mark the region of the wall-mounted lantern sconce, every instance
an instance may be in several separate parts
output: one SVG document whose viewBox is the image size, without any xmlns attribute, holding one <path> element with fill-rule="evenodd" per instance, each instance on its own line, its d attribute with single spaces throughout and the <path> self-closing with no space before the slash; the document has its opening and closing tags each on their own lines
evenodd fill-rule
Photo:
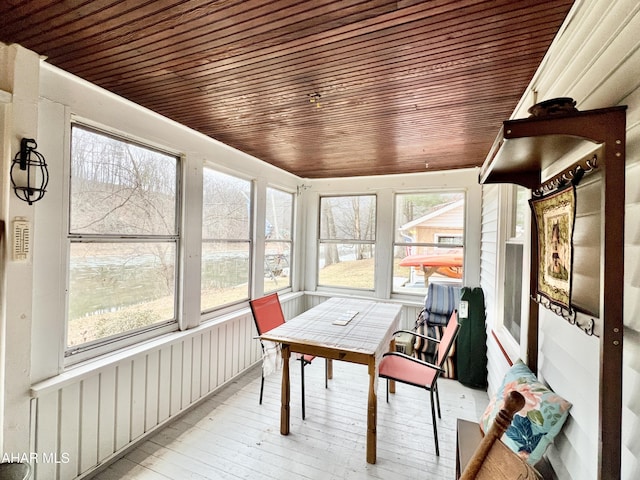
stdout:
<svg viewBox="0 0 640 480">
<path fill-rule="evenodd" d="M 31 204 L 43 198 L 46 190 L 49 179 L 49 175 L 45 159 L 43 155 L 36 151 L 37 145 L 34 139 L 23 138 L 21 141 L 21 148 L 14 158 L 10 173 L 11 181 L 15 192 L 18 198 Z"/>
</svg>

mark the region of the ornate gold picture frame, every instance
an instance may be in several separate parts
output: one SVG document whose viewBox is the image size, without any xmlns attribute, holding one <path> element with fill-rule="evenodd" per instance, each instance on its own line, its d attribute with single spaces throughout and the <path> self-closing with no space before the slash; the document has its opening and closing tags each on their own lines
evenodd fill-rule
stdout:
<svg viewBox="0 0 640 480">
<path fill-rule="evenodd" d="M 549 302 L 571 312 L 571 295 L 573 248 L 573 233 L 575 217 L 575 187 L 571 184 L 569 187 L 557 192 L 538 199 L 531 199 L 530 203 L 535 220 L 538 243 L 538 272 L 537 291 L 538 295 L 546 298 Z"/>
</svg>

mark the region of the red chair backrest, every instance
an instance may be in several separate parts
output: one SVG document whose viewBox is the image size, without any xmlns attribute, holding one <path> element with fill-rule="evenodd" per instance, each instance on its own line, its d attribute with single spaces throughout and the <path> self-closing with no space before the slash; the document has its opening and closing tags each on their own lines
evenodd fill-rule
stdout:
<svg viewBox="0 0 640 480">
<path fill-rule="evenodd" d="M 286 322 L 285 321 L 278 295 L 277 292 L 269 295 L 249 301 L 253 315 L 255 324 L 259 335 L 261 335 Z"/>
<path fill-rule="evenodd" d="M 452 347 L 459 330 L 459 325 L 457 317 L 457 312 L 455 309 L 451 316 L 438 346 L 438 365 L 442 366 L 446 360 L 450 350 Z"/>
</svg>

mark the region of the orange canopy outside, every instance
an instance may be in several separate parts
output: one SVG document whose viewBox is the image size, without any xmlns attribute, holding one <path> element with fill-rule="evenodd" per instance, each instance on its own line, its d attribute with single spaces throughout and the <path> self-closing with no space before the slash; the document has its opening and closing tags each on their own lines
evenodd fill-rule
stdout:
<svg viewBox="0 0 640 480">
<path fill-rule="evenodd" d="M 402 266 L 427 267 L 438 267 L 442 266 L 451 267 L 463 267 L 463 254 L 447 254 L 445 255 L 411 255 L 406 257 L 400 261 L 399 265 Z"/>
<path fill-rule="evenodd" d="M 462 278 L 463 254 L 455 254 L 433 255 L 410 255 L 401 260 L 399 266 L 416 267 L 421 267 L 424 273 L 426 279 L 436 272 L 442 275 L 452 278 Z"/>
</svg>

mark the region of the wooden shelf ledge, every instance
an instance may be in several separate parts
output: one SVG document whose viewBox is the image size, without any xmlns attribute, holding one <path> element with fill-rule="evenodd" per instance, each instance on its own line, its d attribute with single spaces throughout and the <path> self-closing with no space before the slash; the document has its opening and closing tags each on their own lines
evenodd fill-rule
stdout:
<svg viewBox="0 0 640 480">
<path fill-rule="evenodd" d="M 588 150 L 600 144 L 606 144 L 611 147 L 613 155 L 621 156 L 624 151 L 625 125 L 625 115 L 626 105 L 608 108 L 505 121 L 482 167 L 479 177 L 480 184 L 493 183 L 509 183 L 521 185 L 529 189 L 534 189 L 543 183 L 542 172 L 555 162 L 573 151 Z"/>
</svg>

